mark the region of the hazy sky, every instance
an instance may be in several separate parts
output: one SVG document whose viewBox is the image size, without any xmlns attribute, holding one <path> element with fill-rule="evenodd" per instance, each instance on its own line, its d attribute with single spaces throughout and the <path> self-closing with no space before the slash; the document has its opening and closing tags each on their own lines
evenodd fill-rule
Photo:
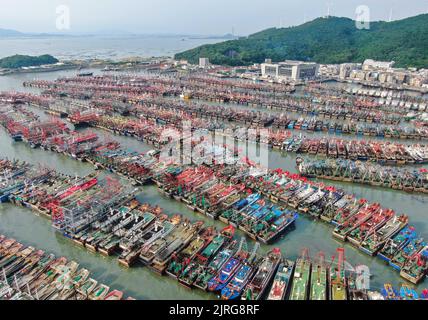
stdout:
<svg viewBox="0 0 428 320">
<path fill-rule="evenodd" d="M 0 28 L 16 29 L 25 32 L 55 32 L 57 19 L 56 8 L 60 5 L 67 5 L 70 9 L 70 32 L 78 33 L 83 32 L 124 31 L 139 33 L 175 33 L 198 34 L 221 34 L 230 33 L 234 27 L 235 34 L 246 35 L 270 27 L 297 25 L 314 18 L 327 14 L 327 3 L 331 3 L 330 8 L 331 15 L 339 16 L 356 17 L 355 9 L 360 5 L 367 5 L 370 9 L 371 20 L 389 20 L 392 8 L 392 19 L 398 19 L 428 12 L 428 0 L 245 0 L 0 0 Z"/>
</svg>

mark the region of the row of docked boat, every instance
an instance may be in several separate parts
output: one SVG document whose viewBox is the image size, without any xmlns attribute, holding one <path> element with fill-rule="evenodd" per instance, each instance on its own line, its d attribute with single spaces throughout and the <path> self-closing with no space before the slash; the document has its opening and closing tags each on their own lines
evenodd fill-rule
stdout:
<svg viewBox="0 0 428 320">
<path fill-rule="evenodd" d="M 318 178 L 339 181 L 358 183 L 398 190 L 402 190 L 408 192 L 417 192 L 428 193 L 428 171 L 423 168 L 411 171 L 411 170 L 394 167 L 383 166 L 366 162 L 341 159 L 328 159 L 316 160 L 304 159 L 299 158 L 297 166 L 300 174 L 305 177 Z"/>
<path fill-rule="evenodd" d="M 221 296 L 225 299 L 235 299 L 245 295 L 245 299 L 259 299 L 263 297 L 277 269 L 280 265 L 281 255 L 277 248 L 263 258 L 256 255 L 257 245 L 250 253 L 244 239 L 239 243 L 233 239 L 234 227 L 230 225 L 218 233 L 213 227 L 203 227 L 201 222 L 191 223 L 179 216 L 168 217 L 158 208 L 153 208 L 147 205 L 141 205 L 134 198 L 117 204 L 111 204 L 109 212 L 94 219 L 82 230 L 73 232 L 65 224 L 61 231 L 75 243 L 86 248 L 92 252 L 99 252 L 105 255 L 110 255 L 120 251 L 119 263 L 126 266 L 130 266 L 136 262 L 142 263 L 159 274 L 167 274 L 175 278 L 182 284 L 189 287 L 198 287 L 210 291 L 221 292 Z M 42 189 L 40 182 L 32 191 L 23 189 L 10 198 L 13 203 L 18 204 L 17 200 L 23 201 L 28 199 L 33 192 Z M 286 265 L 290 269 L 293 264 L 287 260 L 281 264 L 283 272 Z M 278 287 L 274 288 L 272 298 L 278 294 Z M 86 217 L 81 215 L 80 219 L 89 220 L 89 212 Z M 68 190 L 60 192 L 60 196 L 71 191 Z M 84 198 L 90 195 L 79 194 Z M 60 206 L 61 211 L 66 207 Z M 51 214 L 56 210 L 52 209 Z"/>
<path fill-rule="evenodd" d="M 281 226 L 289 226 L 295 219 L 295 214 L 286 210 L 287 207 L 338 225 L 346 224 L 345 233 L 361 223 L 358 217 L 366 217 L 366 212 L 360 212 L 364 202 L 355 200 L 341 191 L 329 190 L 306 183 L 298 177 L 270 172 L 267 177 L 264 171 L 250 173 L 250 168 L 246 171 L 232 165 L 214 171 L 222 180 L 223 185 L 216 185 L 219 190 L 228 190 L 231 202 L 225 201 L 215 209 L 220 209 L 218 217 L 227 222 L 232 218 L 231 223 L 235 218 L 241 228 L 254 238 L 261 240 L 274 239 L 286 229 Z M 193 182 L 195 187 L 201 186 L 209 193 L 198 193 L 199 189 L 195 189 L 199 197 L 183 194 L 183 185 L 174 182 L 182 181 L 175 177 L 186 171 L 179 167 L 162 165 L 152 156 L 139 164 L 145 169 L 144 176 L 157 182 L 160 186 L 165 188 L 167 194 L 181 200 L 186 199 L 189 205 L 206 214 L 210 211 L 208 207 L 210 192 L 218 190 L 208 183 L 216 182 L 211 174 L 206 174 L 210 169 L 201 167 L 183 174 L 183 183 L 188 184 L 192 192 Z M 394 226 L 403 224 L 402 219 L 392 219 L 394 215 L 388 210 L 383 210 L 372 222 L 368 235 L 372 235 L 384 222 L 391 220 Z M 251 195 L 234 188 L 227 188 L 228 183 L 237 186 L 241 184 L 264 195 L 268 200 L 280 202 L 283 207 L 278 209 L 274 204 L 258 203 L 255 195 Z M 363 241 L 367 238 L 360 235 L 359 230 L 355 230 L 356 236 L 355 245 L 361 246 Z M 426 269 L 422 268 L 415 277 L 410 277 L 415 281 L 419 281 L 424 277 Z M 238 201 L 243 201 L 245 210 L 241 211 Z M 383 245 L 387 238 L 381 236 L 379 243 Z M 347 203 L 350 211 L 340 211 Z M 155 168 L 156 174 L 150 173 L 150 168 Z M 187 174 L 196 179 L 186 180 Z M 263 229 L 258 234 L 253 232 L 259 228 Z M 170 190 L 172 184 L 168 184 L 168 179 L 170 179 L 174 188 Z M 234 193 L 238 193 L 239 197 L 232 197 Z M 266 220 L 271 222 L 270 226 L 265 224 Z M 278 183 L 281 187 L 284 183 L 284 188 L 278 188 Z M 368 211 L 367 216 L 374 212 Z M 149 167 L 145 167 L 145 163 L 149 164 Z M 404 278 L 406 271 L 402 271 Z M 344 241 L 349 237 L 343 237 Z M 415 261 L 409 261 L 410 265 Z M 254 213 L 255 218 L 250 216 Z M 360 215 L 354 216 L 357 212 Z"/>
<path fill-rule="evenodd" d="M 166 268 L 166 274 L 178 280 L 180 284 L 190 288 L 194 287 L 213 292 L 219 292 L 223 299 L 233 299 L 258 300 L 262 299 L 275 300 L 289 299 L 294 300 L 335 300 L 404 299 L 418 299 L 417 293 L 407 285 L 403 285 L 399 296 L 392 296 L 384 290 L 381 291 L 383 297 L 377 293 L 358 286 L 355 281 L 355 275 L 345 272 L 342 253 L 343 249 L 339 248 L 339 262 L 327 264 L 322 253 L 314 263 L 310 261 L 307 255 L 303 255 L 296 262 L 283 258 L 279 249 L 274 249 L 263 257 L 256 257 L 255 251 L 248 252 L 245 240 L 239 243 L 233 238 L 234 229 L 231 225 L 218 233 L 210 227 L 201 232 L 199 236 L 194 238 L 183 250 L 172 253 Z M 78 263 L 62 258 L 57 259 L 53 256 L 31 247 L 25 247 L 14 240 L 0 235 L 0 263 L 2 272 L 0 292 L 2 299 L 21 300 L 45 299 L 50 300 L 62 299 L 91 300 L 123 300 L 123 292 L 116 290 L 110 291 L 109 287 L 89 277 L 89 271 L 85 269 L 78 270 Z M 90 249 L 90 235 L 84 240 L 77 237 L 72 241 L 80 243 L 86 241 L 86 247 Z M 148 214 L 148 205 L 143 209 Z M 150 224 L 147 218 L 144 224 Z M 127 242 L 120 241 L 120 246 Z M 424 298 L 423 293 L 420 298 Z"/>
<path fill-rule="evenodd" d="M 389 90 L 385 90 L 346 88 L 344 92 L 357 96 L 368 96 L 378 98 L 377 101 L 380 105 L 382 105 L 394 108 L 398 107 L 405 110 L 426 111 L 428 106 L 427 101 L 421 98 L 413 97 L 404 95 L 402 92 L 398 91 Z"/>
<path fill-rule="evenodd" d="M 257 184 L 256 175 L 250 173 L 236 166 L 232 165 L 216 171 L 215 172 L 223 176 L 222 184 L 232 183 L 236 185 L 243 181 L 245 186 L 257 192 L 261 191 L 268 195 L 270 200 L 281 201 L 283 208 L 280 208 L 286 218 L 276 217 L 282 222 L 281 226 L 287 225 L 292 216 L 283 209 L 287 207 L 329 221 L 333 221 L 335 216 L 340 220 L 339 224 L 344 223 L 349 217 L 347 214 L 343 216 L 337 214 L 338 208 L 331 204 L 343 204 L 339 201 L 345 196 L 343 192 L 331 192 L 319 187 L 313 186 L 298 179 L 287 177 L 281 175 L 278 182 L 285 183 L 290 189 L 276 190 L 272 191 L 270 188 L 275 188 L 275 184 L 261 186 Z M 144 170 L 144 176 L 147 181 L 151 179 L 158 182 L 162 177 L 167 177 L 172 173 L 173 181 L 175 181 L 174 177 L 182 172 L 183 168 L 175 166 L 170 167 L 157 161 L 156 158 L 150 158 L 139 164 Z M 257 214 L 256 219 L 244 217 L 241 221 L 251 227 L 249 228 L 244 224 L 243 230 L 251 230 L 248 234 L 254 236 L 254 230 L 257 230 L 258 226 L 265 226 L 263 231 L 272 229 L 273 223 L 270 228 L 264 224 L 263 218 L 275 217 L 275 213 L 278 212 L 274 206 L 258 204 L 262 208 L 261 212 L 266 215 L 261 217 Z M 385 221 L 394 216 L 389 214 L 384 219 L 375 220 L 370 233 L 371 234 Z M 425 270 L 423 267 L 416 277 L 411 277 L 419 281 L 425 274 Z M 276 231 L 283 231 L 284 229 L 274 227 L 271 235 L 275 236 L 281 233 Z M 258 178 L 269 180 L 273 176 L 264 177 L 265 173 L 261 172 Z M 240 201 L 249 195 L 241 192 L 240 197 L 235 200 Z M 257 239 L 264 239 L 262 232 L 255 235 Z M 205 203 L 206 199 L 201 197 L 197 206 Z M 186 198 L 189 202 L 194 200 L 198 201 L 197 197 Z M 155 174 L 148 168 L 155 168 Z M 145 167 L 145 163 L 148 163 L 150 167 Z M 355 223 L 359 222 L 359 219 L 352 222 Z M 360 202 L 353 204 L 359 206 Z M 235 207 L 231 210 L 237 212 Z M 204 210 L 205 204 L 200 209 Z M 178 192 L 180 186 L 176 186 Z M 221 204 L 228 204 L 226 201 Z M 384 215 L 389 211 L 385 210 Z M 211 178 L 206 181 L 212 181 Z M 255 210 L 248 207 L 249 210 Z M 361 237 L 360 242 L 364 240 Z M 274 179 L 278 179 L 277 175 Z M 219 206 L 221 210 L 223 206 Z M 273 222 L 277 220 L 269 220 Z M 256 225 L 256 229 L 252 228 Z M 122 162 L 122 165 L 127 165 Z"/>
<path fill-rule="evenodd" d="M 383 285 L 383 287 L 380 291 L 381 299 L 386 300 L 426 300 L 428 297 L 428 290 L 424 289 L 420 294 L 413 288 L 406 284 L 402 284 L 398 291 L 392 284 L 388 283 Z"/>
<path fill-rule="evenodd" d="M 207 82 L 218 81 L 218 79 L 196 78 L 192 75 L 181 77 L 151 74 L 142 76 L 129 76 L 123 75 L 114 77 L 110 76 L 82 78 L 62 78 L 55 81 L 38 81 L 25 83 L 26 86 L 36 86 L 45 88 L 44 93 L 56 97 L 67 95 L 68 97 L 77 98 L 87 97 L 90 92 L 90 98 L 101 94 L 105 95 L 127 97 L 128 102 L 138 100 L 144 94 L 152 96 L 172 95 L 177 96 L 185 89 L 187 96 L 200 100 L 220 102 L 229 102 L 254 106 L 263 106 L 269 108 L 315 115 L 339 119 L 352 119 L 356 121 L 395 123 L 400 122 L 400 117 L 386 112 L 376 112 L 373 102 L 355 98 L 351 96 L 338 99 L 333 95 L 295 97 L 286 94 L 284 87 L 280 90 L 269 88 L 270 84 L 256 84 L 264 89 L 247 88 L 243 89 L 240 82 L 229 80 L 230 84 L 226 87 L 222 86 L 206 87 Z M 247 85 L 254 85 L 247 82 Z"/>
<path fill-rule="evenodd" d="M 422 164 L 428 162 L 428 149 L 426 145 L 419 144 L 405 145 L 396 143 L 375 141 L 353 140 L 348 140 L 329 138 L 312 138 L 293 136 L 283 142 L 283 151 L 313 155 L 330 158 L 336 158 L 365 161 L 377 162 L 381 164 L 397 165 L 412 164 Z"/>
<path fill-rule="evenodd" d="M 64 257 L 57 258 L 52 254 L 47 253 L 30 246 L 25 246 L 14 239 L 1 235 L 0 236 L 0 300 L 124 300 L 124 293 L 118 290 L 111 290 L 109 286 L 105 285 L 90 277 L 90 271 L 84 268 L 80 268 L 79 263 Z M 125 300 L 133 300 L 133 298 L 129 297 Z"/>
<path fill-rule="evenodd" d="M 412 245 L 403 247 L 393 245 L 391 249 L 390 245 L 395 243 L 394 239 L 399 238 L 409 230 L 413 230 L 413 227 L 408 227 L 408 218 L 404 215 L 397 216 L 392 209 L 384 209 L 378 204 L 368 204 L 365 199 L 358 200 L 352 196 L 334 188 L 307 181 L 299 176 L 276 170 L 256 178 L 249 176 L 230 179 L 235 183 L 243 183 L 249 188 L 256 190 L 272 201 L 278 203 L 283 206 L 329 223 L 335 226 L 332 236 L 343 241 L 348 241 L 363 252 L 372 255 L 381 254 L 382 250 L 387 248 L 393 251 L 389 254 L 403 261 L 399 264 L 391 264 L 391 266 L 398 270 L 403 278 L 415 283 L 422 281 L 427 273 L 427 262 L 426 258 L 427 250 L 423 241 L 414 249 Z M 410 250 L 410 254 L 405 254 L 406 250 Z"/>
<path fill-rule="evenodd" d="M 428 130 L 423 127 L 418 128 L 408 127 L 400 127 L 388 125 L 370 124 L 360 124 L 356 122 L 334 122 L 323 120 L 317 117 L 299 118 L 293 118 L 283 114 L 273 114 L 263 113 L 259 111 L 248 111 L 220 106 L 217 107 L 198 104 L 193 105 L 189 104 L 183 104 L 166 99 L 164 103 L 157 101 L 134 106 L 129 112 L 136 117 L 148 120 L 152 120 L 158 123 L 167 124 L 180 128 L 185 120 L 191 121 L 193 128 L 207 128 L 206 123 L 203 119 L 209 119 L 210 123 L 207 129 L 214 130 L 224 129 L 227 128 L 232 129 L 238 125 L 243 125 L 262 128 L 270 128 L 275 132 L 281 132 L 286 129 L 291 130 L 297 130 L 317 132 L 326 132 L 332 134 L 345 134 L 400 139 L 424 139 L 428 138 Z M 69 117 L 73 123 L 85 123 L 96 126 L 107 127 L 105 119 L 93 117 L 89 122 L 87 117 L 78 117 L 74 114 Z M 129 117 L 125 117 L 120 120 L 120 125 L 132 128 L 130 124 L 136 121 Z M 113 129 L 110 123 L 110 129 Z"/>
<path fill-rule="evenodd" d="M 75 135 L 71 134 L 69 139 L 74 143 L 65 143 L 65 135 L 50 138 L 46 138 L 41 145 L 44 149 L 70 154 L 77 159 L 91 161 L 98 167 L 108 167 L 114 172 L 119 172 L 130 178 L 135 178 L 140 182 L 145 182 L 149 177 L 143 174 L 150 168 L 154 170 L 156 165 L 160 171 L 156 174 L 159 176 L 164 175 L 167 179 L 168 173 L 168 167 L 162 165 L 153 158 L 130 154 L 116 148 L 117 144 L 111 143 L 104 145 L 100 145 L 95 134 L 87 133 L 84 137 L 82 133 L 77 140 Z M 175 187 L 177 190 L 170 190 L 169 193 L 174 192 L 177 199 L 184 199 L 193 210 L 197 210 L 214 218 L 218 216 L 221 210 L 228 208 L 242 197 L 242 186 L 235 187 L 229 186 L 214 179 L 213 172 L 209 173 L 200 172 L 193 175 L 194 180 L 192 182 L 186 178 L 192 169 L 173 177 L 174 183 L 169 188 Z M 293 224 L 297 217 L 295 213 L 275 206 L 269 203 L 256 203 L 244 208 L 230 208 L 234 215 L 235 221 L 230 221 L 251 237 L 267 243 L 271 242 L 282 234 Z M 114 168 L 105 161 L 112 158 L 123 166 Z M 91 135 L 92 139 L 86 139 L 87 135 Z M 129 162 L 124 162 L 122 155 Z M 69 150 L 73 145 L 77 148 Z M 181 189 L 185 184 L 186 190 Z M 181 187 L 176 182 L 182 183 Z M 184 191 L 186 194 L 179 193 Z"/>
<path fill-rule="evenodd" d="M 211 168 L 200 166 L 198 167 L 191 167 L 179 172 L 168 173 L 165 177 L 156 177 L 156 182 L 161 191 L 168 196 L 185 203 L 192 210 L 197 211 L 214 219 L 218 218 L 225 223 L 233 225 L 241 230 L 253 239 L 266 243 L 270 243 L 283 234 L 287 229 L 293 225 L 297 218 L 297 213 L 275 205 L 257 193 L 251 193 L 251 190 L 246 190 L 243 184 L 233 184 L 230 182 L 222 182 L 220 177 L 231 173 L 228 168 L 214 172 Z"/>
<path fill-rule="evenodd" d="M 407 226 L 407 216 L 395 216 L 392 210 L 384 210 L 377 204 L 369 205 L 362 201 L 358 201 L 344 192 L 307 183 L 299 177 L 278 171 L 271 171 L 267 174 L 263 171 L 256 172 L 252 167 L 246 172 L 233 166 L 229 167 L 224 166 L 215 170 L 217 177 L 223 177 L 224 181 L 235 185 L 244 184 L 246 189 L 256 190 L 274 203 L 279 201 L 284 207 L 288 207 L 332 223 L 337 226 L 334 232 L 335 236 L 343 240 L 348 240 L 365 252 L 372 254 L 376 254 L 397 235 L 401 235 L 400 231 Z M 262 212 L 262 217 L 275 217 L 276 213 L 282 211 L 263 202 L 257 202 L 260 198 L 256 194 L 249 194 L 243 189 L 238 197 L 231 198 L 230 202 L 236 213 L 243 208 L 247 208 L 246 215 L 241 221 L 251 221 L 251 214 L 258 216 L 258 212 Z M 419 246 L 414 250 L 410 250 L 411 254 L 405 254 L 400 269 L 402 276 L 413 282 L 421 281 L 426 274 L 425 247 Z M 183 180 L 187 177 L 198 176 L 197 172 L 202 172 L 201 177 L 208 176 L 209 169 L 200 167 L 195 171 L 189 171 L 178 179 L 172 179 L 172 181 L 185 181 L 191 185 L 197 186 L 197 179 Z M 170 185 L 157 177 L 155 180 L 167 191 L 171 192 Z M 403 253 L 405 248 L 410 249 L 412 247 L 395 248 L 394 255 L 398 259 Z M 168 172 L 169 176 L 177 176 L 186 171 L 174 170 L 170 167 Z M 174 193 L 180 190 L 180 184 L 172 194 L 178 197 L 183 193 Z M 227 217 L 225 209 L 219 217 Z M 263 222 L 263 218 L 257 218 L 252 221 Z M 273 223 L 271 228 L 275 230 L 277 224 Z M 202 196 L 199 203 L 204 204 Z M 208 184 L 213 179 L 204 182 Z M 281 221 L 288 220 L 283 217 Z M 207 190 L 216 190 L 212 185 L 212 189 Z M 194 203 L 189 201 L 190 206 Z M 198 182 L 202 184 L 202 179 Z M 206 205 L 201 207 L 206 209 Z"/>
</svg>

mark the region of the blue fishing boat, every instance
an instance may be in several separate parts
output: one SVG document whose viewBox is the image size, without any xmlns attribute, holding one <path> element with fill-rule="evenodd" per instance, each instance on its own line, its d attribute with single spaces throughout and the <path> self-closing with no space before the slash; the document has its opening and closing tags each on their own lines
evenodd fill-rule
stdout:
<svg viewBox="0 0 428 320">
<path fill-rule="evenodd" d="M 394 269 L 398 270 L 402 270 L 401 269 L 407 261 L 423 248 L 427 245 L 426 244 L 425 241 L 421 238 L 415 238 L 408 242 L 409 243 L 405 246 L 395 254 L 393 258 L 389 261 L 389 265 L 391 265 Z"/>
<path fill-rule="evenodd" d="M 207 287 L 208 291 L 213 291 L 213 292 L 222 290 L 228 283 L 233 277 L 241 264 L 240 260 L 235 257 L 231 257 L 227 262 L 221 269 L 216 276 L 209 281 Z"/>
<path fill-rule="evenodd" d="M 250 195 L 246 198 L 241 200 L 234 205 L 234 209 L 238 210 L 239 211 L 244 210 L 249 206 L 250 206 L 258 200 L 260 199 L 261 195 L 257 193 L 255 193 Z"/>
<path fill-rule="evenodd" d="M 412 240 L 416 239 L 417 235 L 414 226 L 407 226 L 402 229 L 399 233 L 387 241 L 385 245 L 382 250 L 377 254 L 383 261 L 389 262 L 393 258 L 396 253 L 404 247 Z"/>
<path fill-rule="evenodd" d="M 261 232 L 259 234 L 257 238 L 260 241 L 266 244 L 271 242 L 278 237 L 283 234 L 285 230 L 295 223 L 298 217 L 298 213 L 288 210 L 280 210 L 276 208 L 271 212 L 273 213 L 272 218 L 268 223 L 268 226 Z M 266 223 L 267 216 L 262 220 Z"/>
<path fill-rule="evenodd" d="M 391 284 L 384 284 L 384 286 L 381 291 L 381 294 L 384 296 L 385 300 L 400 300 L 398 292 Z"/>
<path fill-rule="evenodd" d="M 419 299 L 419 295 L 418 294 L 414 289 L 410 288 L 407 284 L 403 284 L 401 288 L 400 289 L 400 295 L 402 300 L 417 300 Z"/>
<path fill-rule="evenodd" d="M 247 264 L 243 264 L 238 271 L 235 276 L 221 291 L 221 298 L 224 300 L 231 300 L 236 299 L 240 297 L 245 287 L 251 278 L 254 273 L 254 268 Z"/>
</svg>

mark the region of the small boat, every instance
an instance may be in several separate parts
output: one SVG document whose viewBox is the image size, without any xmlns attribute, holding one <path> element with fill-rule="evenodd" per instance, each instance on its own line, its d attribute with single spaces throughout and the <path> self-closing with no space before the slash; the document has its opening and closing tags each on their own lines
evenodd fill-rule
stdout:
<svg viewBox="0 0 428 320">
<path fill-rule="evenodd" d="M 260 265 L 257 272 L 251 281 L 249 282 L 244 291 L 244 295 L 242 298 L 246 300 L 258 300 L 262 299 L 267 288 L 272 278 L 275 274 L 279 264 L 281 260 L 281 253 L 279 248 L 275 248 L 270 252 L 269 252 Z"/>
<path fill-rule="evenodd" d="M 77 288 L 77 292 L 85 299 L 89 297 L 89 296 L 96 287 L 98 282 L 95 280 L 91 278 L 89 279 L 79 287 Z"/>
<path fill-rule="evenodd" d="M 330 300 L 347 300 L 347 292 L 346 287 L 347 283 L 344 265 L 345 253 L 344 248 L 337 248 L 338 257 L 338 261 L 336 267 L 334 264 L 334 260 L 332 261 L 329 274 L 330 290 Z"/>
<path fill-rule="evenodd" d="M 312 264 L 311 281 L 311 285 L 310 289 L 309 300 L 327 300 L 327 268 L 324 261 L 325 261 L 324 256 L 321 252 L 317 260 L 317 261 Z"/>
<path fill-rule="evenodd" d="M 195 287 L 197 287 L 203 290 L 207 290 L 209 282 L 213 280 L 224 265 L 233 255 L 235 251 L 234 247 L 235 247 L 237 241 L 232 241 L 232 243 L 224 249 L 219 252 L 208 265 L 208 266 L 201 271 L 194 282 Z"/>
<path fill-rule="evenodd" d="M 387 240 L 385 244 L 378 254 L 377 256 L 388 263 L 397 253 L 399 251 L 404 247 L 412 240 L 414 240 L 417 236 L 414 226 L 406 226 L 397 234 L 391 238 Z"/>
<path fill-rule="evenodd" d="M 241 266 L 246 260 L 248 256 L 248 252 L 242 248 L 242 244 L 245 243 L 245 238 L 243 238 L 240 245 L 241 249 L 232 257 L 224 264 L 215 277 L 210 280 L 207 285 L 207 289 L 212 292 L 221 291 L 232 279 L 241 267 Z"/>
<path fill-rule="evenodd" d="M 233 277 L 239 268 L 241 264 L 240 259 L 233 257 L 232 256 L 222 268 L 216 276 L 208 282 L 208 291 L 221 291 Z"/>
<path fill-rule="evenodd" d="M 306 250 L 299 259 L 297 259 L 294 273 L 292 287 L 289 299 L 292 300 L 307 300 L 309 295 L 309 284 L 311 272 L 311 263 Z"/>
<path fill-rule="evenodd" d="M 402 284 L 401 288 L 400 289 L 400 295 L 402 300 L 418 300 L 419 298 L 419 296 L 417 292 L 409 286 L 406 284 Z"/>
<path fill-rule="evenodd" d="M 123 297 L 123 292 L 118 290 L 114 290 L 110 292 L 105 296 L 104 300 L 121 300 Z"/>
<path fill-rule="evenodd" d="M 388 283 L 389 284 L 384 284 L 384 286 L 381 291 L 381 294 L 384 296 L 385 300 L 400 300 L 399 295 L 397 291 L 392 285 Z"/>
<path fill-rule="evenodd" d="M 250 264 L 244 263 L 236 273 L 236 274 L 221 291 L 221 298 L 224 300 L 231 300 L 238 299 L 241 295 L 246 285 L 251 278 L 254 273 L 254 267 Z"/>
<path fill-rule="evenodd" d="M 103 284 L 101 284 L 90 293 L 89 298 L 89 300 L 104 300 L 108 293 L 110 289 L 111 288 Z"/>
<path fill-rule="evenodd" d="M 287 260 L 283 260 L 280 264 L 274 278 L 272 286 L 268 295 L 267 300 L 284 300 L 286 297 L 288 289 L 292 280 L 292 275 L 294 268 L 294 262 Z"/>
</svg>

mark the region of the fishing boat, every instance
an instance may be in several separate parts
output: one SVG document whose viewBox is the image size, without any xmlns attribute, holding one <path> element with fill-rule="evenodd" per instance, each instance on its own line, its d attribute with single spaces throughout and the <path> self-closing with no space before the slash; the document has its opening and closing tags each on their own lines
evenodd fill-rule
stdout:
<svg viewBox="0 0 428 320">
<path fill-rule="evenodd" d="M 199 221 L 194 223 L 184 222 L 179 225 L 174 231 L 169 234 L 160 242 L 158 247 L 155 246 L 155 250 L 151 251 L 153 253 L 152 262 L 148 265 L 151 269 L 160 274 L 163 274 L 167 267 L 169 262 L 173 257 L 173 255 L 177 254 L 186 247 L 199 232 L 203 225 L 203 221 Z M 205 240 L 199 237 L 196 241 L 199 250 L 205 244 Z M 150 259 L 150 253 L 149 255 L 149 261 Z M 192 255 L 196 252 L 193 252 Z M 192 248 L 188 249 L 191 250 Z"/>
<path fill-rule="evenodd" d="M 293 272 L 294 268 L 294 262 L 284 259 L 279 265 L 276 273 L 274 277 L 273 283 L 269 293 L 266 300 L 285 300 L 289 287 L 291 287 L 292 277 Z"/>
<path fill-rule="evenodd" d="M 110 292 L 105 296 L 104 300 L 110 300 L 108 301 L 117 300 L 121 300 L 123 297 L 123 292 L 118 290 L 114 290 Z"/>
<path fill-rule="evenodd" d="M 340 225 L 335 228 L 333 232 L 333 236 L 341 240 L 341 241 L 345 241 L 350 233 L 357 228 L 367 220 L 374 214 L 381 210 L 379 204 L 373 204 L 370 206 L 367 205 L 349 218 L 349 219 L 345 221 Z"/>
<path fill-rule="evenodd" d="M 159 250 L 159 247 L 164 245 L 164 238 L 176 228 L 175 224 L 168 220 L 163 221 L 158 223 L 155 222 L 152 227 L 145 231 L 141 238 L 146 240 L 143 243 L 143 247 L 126 253 L 126 255 L 121 255 L 118 262 L 125 265 L 133 262 L 139 256 L 140 261 L 143 263 L 150 263 L 154 257 L 155 253 Z"/>
<path fill-rule="evenodd" d="M 360 249 L 364 252 L 372 256 L 376 255 L 378 251 L 382 248 L 385 243 L 407 225 L 408 221 L 408 217 L 404 215 L 399 216 L 395 216 L 387 222 L 380 228 L 375 231 L 371 234 L 367 235 L 360 245 Z"/>
<path fill-rule="evenodd" d="M 400 251 L 399 249 L 390 261 L 389 260 L 389 265 L 390 265 L 395 269 L 400 271 L 401 269 L 407 261 L 416 255 L 421 250 L 426 246 L 426 243 L 423 238 L 414 238 L 409 241 Z"/>
<path fill-rule="evenodd" d="M 194 282 L 194 286 L 203 290 L 208 290 L 208 285 L 212 279 L 213 280 L 223 267 L 233 256 L 235 252 L 236 241 L 232 241 L 227 247 L 219 252 L 208 265 L 207 267 L 203 268 L 199 274 Z"/>
<path fill-rule="evenodd" d="M 397 253 L 397 252 L 402 250 L 402 248 L 406 246 L 409 242 L 417 237 L 417 234 L 413 226 L 406 226 L 397 234 L 391 238 L 387 240 L 385 244 L 377 256 L 383 260 L 389 263 L 389 262 Z"/>
<path fill-rule="evenodd" d="M 347 236 L 347 240 L 354 245 L 360 247 L 361 243 L 367 238 L 377 231 L 376 230 L 384 225 L 391 219 L 395 216 L 394 211 L 390 209 L 385 210 L 381 209 L 376 212 L 368 219 L 363 222 L 354 228 Z"/>
<path fill-rule="evenodd" d="M 242 299 L 249 300 L 259 300 L 263 298 L 269 284 L 276 272 L 279 264 L 281 260 L 281 253 L 279 248 L 274 248 L 263 260 L 260 265 L 257 272 L 253 278 L 244 289 L 244 294 Z"/>
<path fill-rule="evenodd" d="M 95 280 L 91 278 L 90 278 L 82 285 L 76 289 L 78 293 L 79 295 L 80 293 L 80 298 L 81 300 L 90 298 L 89 297 L 89 296 L 96 287 L 98 282 Z"/>
<path fill-rule="evenodd" d="M 294 224 L 298 217 L 298 213 L 292 211 L 286 210 L 281 210 L 277 208 L 273 207 L 272 210 L 272 215 L 266 215 L 260 222 L 264 227 L 261 231 L 256 227 L 255 233 L 258 234 L 257 239 L 263 243 L 267 244 L 271 243 L 280 236 L 290 227 Z"/>
<path fill-rule="evenodd" d="M 400 289 L 400 296 L 402 300 L 418 300 L 419 298 L 419 296 L 417 292 L 407 284 L 402 284 L 401 288 Z"/>
<path fill-rule="evenodd" d="M 178 278 L 184 270 L 191 262 L 196 255 L 209 243 L 210 243 L 214 236 L 212 228 L 206 228 L 203 232 L 191 241 L 187 247 L 177 254 L 173 254 L 168 266 L 165 270 L 166 274 L 174 278 Z"/>
<path fill-rule="evenodd" d="M 235 275 L 240 269 L 242 265 L 248 264 L 247 257 L 248 259 L 248 251 L 244 247 L 244 243 L 246 247 L 246 243 L 245 238 L 242 238 L 241 241 L 240 246 L 237 251 L 236 254 L 229 258 L 224 264 L 218 272 L 212 279 L 208 281 L 207 287 L 208 291 L 216 292 L 220 291 L 227 286 L 228 283 L 233 279 Z"/>
<path fill-rule="evenodd" d="M 347 300 L 347 291 L 346 289 L 347 283 L 344 265 L 345 253 L 344 248 L 338 248 L 337 250 L 338 256 L 338 260 L 336 265 L 334 265 L 334 258 L 331 264 L 329 275 L 330 291 L 329 289 L 330 295 L 330 300 Z"/>
<path fill-rule="evenodd" d="M 221 291 L 233 277 L 238 270 L 241 265 L 241 260 L 235 257 L 233 257 L 228 260 L 215 277 L 208 282 L 208 291 L 214 291 L 212 292 Z"/>
<path fill-rule="evenodd" d="M 103 284 L 99 284 L 89 295 L 89 300 L 104 300 L 110 290 L 111 289 L 107 286 Z"/>
<path fill-rule="evenodd" d="M 325 259 L 323 253 L 319 253 L 318 258 L 312 265 L 311 278 L 311 283 L 310 287 L 309 300 L 327 300 L 327 268 L 325 264 Z"/>
<path fill-rule="evenodd" d="M 187 265 L 183 271 L 178 277 L 179 283 L 187 287 L 191 287 L 196 280 L 203 274 L 205 273 L 208 263 L 210 263 L 212 258 L 216 257 L 220 250 L 225 246 L 229 244 L 232 240 L 235 230 L 233 226 L 226 227 L 216 236 L 208 244 L 201 252 L 196 254 L 192 261 Z"/>
<path fill-rule="evenodd" d="M 248 209 L 257 201 L 261 198 L 261 195 L 257 193 L 254 193 L 243 199 L 237 202 L 229 209 L 222 212 L 219 217 L 219 220 L 225 223 L 231 224 L 235 227 L 237 227 L 236 222 L 236 218 L 234 217 L 238 217 L 242 219 L 242 212 L 243 212 Z"/>
<path fill-rule="evenodd" d="M 424 279 L 427 273 L 428 269 L 428 246 L 425 246 L 413 255 L 405 262 L 400 271 L 400 276 L 414 284 L 417 284 Z"/>
<path fill-rule="evenodd" d="M 296 261 L 294 274 L 292 284 L 291 292 L 289 298 L 291 300 L 307 300 L 309 296 L 309 288 L 311 272 L 311 263 L 308 256 L 308 251 L 304 250 L 300 258 Z"/>
<path fill-rule="evenodd" d="M 384 296 L 385 300 L 400 300 L 399 294 L 398 292 L 391 284 L 387 283 L 386 285 L 385 283 L 381 291 L 381 294 Z"/>
<path fill-rule="evenodd" d="M 255 267 L 248 263 L 244 262 L 236 273 L 236 274 L 227 284 L 221 291 L 221 300 L 232 300 L 240 298 L 242 294 L 245 287 L 252 277 L 255 271 Z"/>
</svg>

